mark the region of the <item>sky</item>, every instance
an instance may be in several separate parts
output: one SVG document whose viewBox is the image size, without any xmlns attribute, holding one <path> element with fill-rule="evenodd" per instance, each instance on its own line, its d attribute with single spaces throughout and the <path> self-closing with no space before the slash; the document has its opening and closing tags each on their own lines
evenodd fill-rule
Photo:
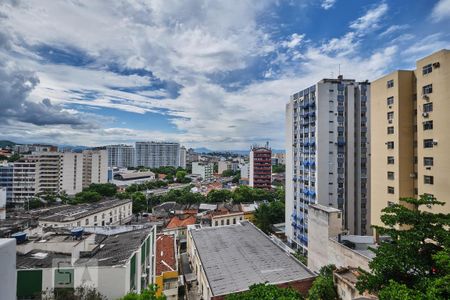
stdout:
<svg viewBox="0 0 450 300">
<path fill-rule="evenodd" d="M 450 0 L 404 0 L 390 1 L 336 0 L 221 0 L 121 0 L 111 1 L 89 0 L 1 0 L 0 5 L 0 138 L 21 142 L 41 142 L 57 144 L 94 146 L 150 140 L 179 142 L 188 147 L 206 147 L 214 150 L 247 149 L 253 144 L 263 144 L 268 140 L 273 148 L 282 149 L 284 145 L 285 109 L 290 95 L 311 85 L 324 78 L 337 77 L 339 69 L 344 76 L 358 81 L 373 80 L 396 69 L 413 69 L 416 60 L 444 48 L 450 48 Z"/>
</svg>

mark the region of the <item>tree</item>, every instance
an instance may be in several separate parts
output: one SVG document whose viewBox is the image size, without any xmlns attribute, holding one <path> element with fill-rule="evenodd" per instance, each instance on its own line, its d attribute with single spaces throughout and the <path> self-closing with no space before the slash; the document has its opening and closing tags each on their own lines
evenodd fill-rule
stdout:
<svg viewBox="0 0 450 300">
<path fill-rule="evenodd" d="M 336 289 L 334 285 L 333 278 L 333 271 L 336 269 L 334 265 L 329 265 L 321 268 L 318 277 L 314 281 L 312 286 L 309 291 L 308 296 L 308 300 L 333 300 L 338 299 Z"/>
<path fill-rule="evenodd" d="M 221 175 L 223 177 L 231 177 L 237 175 L 238 172 L 237 171 L 229 170 L 224 170 Z"/>
<path fill-rule="evenodd" d="M 305 299 L 297 291 L 291 288 L 281 288 L 274 285 L 270 285 L 262 283 L 250 286 L 249 290 L 241 293 L 233 294 L 226 296 L 224 300 L 252 300 L 256 299 L 261 300 L 272 300 L 276 299 L 281 300 L 298 300 Z"/>
<path fill-rule="evenodd" d="M 86 286 L 80 286 L 74 289 L 62 288 L 56 288 L 51 291 L 51 294 L 53 294 L 53 298 L 50 299 L 59 300 L 107 300 L 107 297 L 101 294 L 99 291 L 92 287 Z M 43 295 L 42 299 L 47 299 L 45 295 Z"/>
<path fill-rule="evenodd" d="M 276 164 L 278 165 L 273 165 L 272 168 L 272 172 L 275 173 L 281 173 L 285 172 L 285 165 L 281 164 Z"/>
<path fill-rule="evenodd" d="M 9 162 L 14 162 L 20 159 L 21 157 L 22 156 L 18 153 L 14 153 L 14 154 L 10 156 L 7 160 Z"/>
<path fill-rule="evenodd" d="M 95 192 L 95 191 L 86 190 L 76 194 L 74 199 L 70 202 L 73 204 L 82 203 L 91 203 L 100 201 L 102 197 L 99 193 Z"/>
<path fill-rule="evenodd" d="M 158 296 L 156 295 L 157 289 L 157 285 L 149 285 L 148 289 L 143 289 L 140 294 L 139 294 L 132 292 L 119 299 L 120 300 L 166 300 L 166 298 L 164 295 Z"/>
<path fill-rule="evenodd" d="M 374 226 L 378 234 L 390 237 L 389 241 L 382 241 L 377 249 L 372 249 L 377 256 L 368 264 L 372 272 L 363 272 L 357 283 L 357 287 L 360 292 L 367 291 L 378 294 L 380 299 L 450 299 L 450 235 L 448 229 L 450 225 L 450 214 L 432 213 L 422 208 L 424 206 L 430 208 L 435 205 L 444 205 L 444 202 L 440 202 L 430 195 L 422 195 L 419 199 L 409 198 L 402 198 L 400 204 L 394 204 L 383 209 L 381 219 L 385 226 Z"/>
<path fill-rule="evenodd" d="M 282 222 L 284 219 L 285 209 L 284 202 L 278 201 L 273 201 L 268 204 L 262 203 L 256 210 L 254 214 L 254 224 L 264 232 L 267 233 L 271 231 L 271 225 L 277 223 Z"/>
<path fill-rule="evenodd" d="M 101 184 L 93 183 L 89 185 L 89 186 L 86 190 L 96 192 L 102 196 L 107 197 L 112 197 L 116 195 L 117 191 L 117 187 L 115 184 L 109 183 L 103 183 Z"/>
<path fill-rule="evenodd" d="M 231 199 L 232 197 L 232 192 L 228 190 L 223 190 L 225 189 L 221 190 L 213 190 L 208 193 L 207 197 L 207 201 L 210 203 L 219 203 L 227 201 Z"/>
<path fill-rule="evenodd" d="M 132 211 L 134 214 L 142 212 L 147 211 L 148 206 L 147 205 L 147 200 L 145 195 L 141 192 L 136 192 L 131 195 L 132 203 Z"/>
</svg>

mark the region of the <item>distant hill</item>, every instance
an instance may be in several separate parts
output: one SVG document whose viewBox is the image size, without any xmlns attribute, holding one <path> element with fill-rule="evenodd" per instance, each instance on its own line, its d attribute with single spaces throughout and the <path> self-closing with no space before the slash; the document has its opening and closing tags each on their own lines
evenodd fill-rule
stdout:
<svg viewBox="0 0 450 300">
<path fill-rule="evenodd" d="M 202 147 L 200 148 L 196 148 L 193 150 L 197 153 L 204 153 L 206 154 L 214 152 L 238 154 L 239 155 L 249 155 L 250 149 L 246 150 L 211 150 L 207 148 Z M 272 149 L 272 153 L 284 153 L 285 151 L 286 150 L 276 149 Z"/>
<path fill-rule="evenodd" d="M 0 148 L 8 147 L 12 147 L 16 145 L 17 144 L 13 142 L 8 140 L 0 140 Z"/>
</svg>

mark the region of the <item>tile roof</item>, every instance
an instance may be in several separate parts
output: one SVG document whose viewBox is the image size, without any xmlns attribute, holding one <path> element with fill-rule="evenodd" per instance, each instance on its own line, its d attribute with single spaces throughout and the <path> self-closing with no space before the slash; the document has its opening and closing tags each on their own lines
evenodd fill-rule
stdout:
<svg viewBox="0 0 450 300">
<path fill-rule="evenodd" d="M 182 227 L 187 227 L 188 225 L 192 225 L 196 223 L 196 217 L 191 215 L 189 215 L 189 216 L 183 219 L 178 216 L 174 216 L 170 221 L 166 227 L 168 229 L 170 229 Z"/>
<path fill-rule="evenodd" d="M 156 240 L 156 276 L 160 275 L 165 272 L 177 270 L 177 266 L 175 244 L 175 240 L 173 235 L 159 234 Z"/>
</svg>

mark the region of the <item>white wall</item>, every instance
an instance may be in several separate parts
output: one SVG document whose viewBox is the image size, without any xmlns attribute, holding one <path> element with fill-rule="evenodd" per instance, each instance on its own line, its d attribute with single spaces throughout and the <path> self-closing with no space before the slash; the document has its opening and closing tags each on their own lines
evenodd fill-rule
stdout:
<svg viewBox="0 0 450 300">
<path fill-rule="evenodd" d="M 4 220 L 6 217 L 6 208 L 7 192 L 6 188 L 0 188 L 0 220 Z"/>
<path fill-rule="evenodd" d="M 0 239 L 0 292 L 0 299 L 16 299 L 16 287 L 17 283 L 16 262 L 16 243 L 15 239 Z"/>
</svg>

